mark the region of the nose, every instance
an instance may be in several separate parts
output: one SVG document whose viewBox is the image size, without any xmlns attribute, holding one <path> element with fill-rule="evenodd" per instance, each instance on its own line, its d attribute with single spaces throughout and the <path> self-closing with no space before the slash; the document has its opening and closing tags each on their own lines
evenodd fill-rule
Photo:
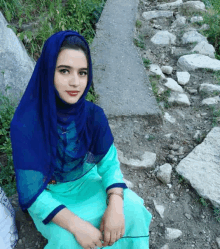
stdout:
<svg viewBox="0 0 220 249">
<path fill-rule="evenodd" d="M 69 81 L 69 85 L 72 86 L 79 86 L 80 82 L 80 79 L 78 75 L 76 74 L 78 73 L 73 73 L 73 74 Z"/>
</svg>

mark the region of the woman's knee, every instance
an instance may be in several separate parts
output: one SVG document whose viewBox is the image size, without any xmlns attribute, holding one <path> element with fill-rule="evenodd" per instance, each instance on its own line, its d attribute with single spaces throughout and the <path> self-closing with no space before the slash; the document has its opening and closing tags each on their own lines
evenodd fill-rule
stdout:
<svg viewBox="0 0 220 249">
<path fill-rule="evenodd" d="M 47 237 L 48 241 L 49 248 L 66 249 L 72 249 L 77 247 L 75 247 L 77 243 L 77 242 L 73 234 L 70 232 L 59 226 L 55 224 L 50 224 L 52 225 L 54 225 L 49 228 L 49 232 Z"/>
</svg>

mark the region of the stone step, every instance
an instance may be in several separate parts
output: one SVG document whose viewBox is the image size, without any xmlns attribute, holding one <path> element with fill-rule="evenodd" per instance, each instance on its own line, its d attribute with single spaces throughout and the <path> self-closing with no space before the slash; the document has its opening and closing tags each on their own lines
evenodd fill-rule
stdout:
<svg viewBox="0 0 220 249">
<path fill-rule="evenodd" d="M 139 1 L 127 0 L 114 0 L 110 1 L 107 1 L 97 25 L 96 35 L 91 46 L 91 53 L 93 64 L 93 79 L 95 91 L 99 96 L 98 104 L 103 108 L 108 118 L 125 117 L 143 117 L 149 121 L 153 125 L 162 123 L 161 112 L 154 97 L 148 77 L 140 56 L 137 49 L 133 43 L 135 25 L 138 2 Z"/>
</svg>

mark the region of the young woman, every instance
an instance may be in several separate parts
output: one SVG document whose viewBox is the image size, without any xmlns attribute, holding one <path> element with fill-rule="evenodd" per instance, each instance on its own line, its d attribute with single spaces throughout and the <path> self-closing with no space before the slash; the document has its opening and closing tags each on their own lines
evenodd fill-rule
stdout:
<svg viewBox="0 0 220 249">
<path fill-rule="evenodd" d="M 144 206 L 144 200 L 126 186 L 121 172 L 113 137 L 106 116 L 101 108 L 85 99 L 92 82 L 92 65 L 89 47 L 83 36 L 74 31 L 61 31 L 51 36 L 45 43 L 41 56 L 37 62 L 32 76 L 25 92 L 17 108 L 11 124 L 11 137 L 14 163 L 20 206 L 24 212 L 28 210 L 38 230 L 49 241 L 44 249 L 81 249 L 100 248 L 125 249 L 149 248 L 149 227 L 151 219 L 151 215 Z"/>
</svg>

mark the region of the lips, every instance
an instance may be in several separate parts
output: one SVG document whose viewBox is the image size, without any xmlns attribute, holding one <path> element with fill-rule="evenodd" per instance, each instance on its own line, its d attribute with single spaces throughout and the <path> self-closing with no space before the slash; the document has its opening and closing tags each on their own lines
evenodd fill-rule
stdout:
<svg viewBox="0 0 220 249">
<path fill-rule="evenodd" d="M 66 91 L 66 92 L 75 94 L 79 92 L 80 91 Z"/>
</svg>

